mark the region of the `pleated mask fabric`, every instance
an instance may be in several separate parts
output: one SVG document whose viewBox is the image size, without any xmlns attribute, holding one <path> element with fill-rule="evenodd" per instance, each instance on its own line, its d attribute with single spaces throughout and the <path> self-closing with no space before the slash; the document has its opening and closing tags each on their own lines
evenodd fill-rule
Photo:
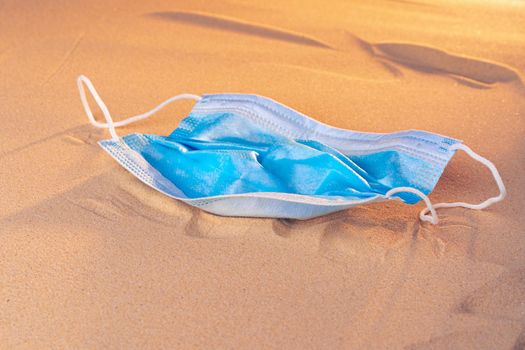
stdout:
<svg viewBox="0 0 525 350">
<path fill-rule="evenodd" d="M 125 168 L 143 182 L 166 195 L 212 213 L 228 216 L 238 216 L 307 219 L 371 202 L 397 199 L 411 205 L 423 200 L 427 206 L 419 213 L 422 220 L 438 224 L 437 208 L 459 206 L 474 209 L 482 209 L 503 199 L 506 193 L 505 187 L 495 166 L 456 139 L 425 131 L 411 130 L 385 134 L 350 131 L 329 126 L 265 97 L 248 94 L 212 94 L 201 96 L 186 94 L 174 96 L 152 110 L 119 122 L 114 122 L 106 106 L 87 77 L 79 76 L 77 83 L 85 111 L 94 127 L 109 128 L 112 138 L 100 141 L 100 146 Z M 490 169 L 501 193 L 479 204 L 470 204 L 461 202 L 432 204 L 428 198 L 450 160 L 458 150 L 463 150 Z M 170 135 L 135 134 L 119 137 L 115 128 L 149 117 L 169 103 L 184 98 L 194 99 L 196 103 L 191 112 Z M 106 124 L 96 121 L 87 101 L 85 86 L 89 90 L 106 118 Z"/>
</svg>

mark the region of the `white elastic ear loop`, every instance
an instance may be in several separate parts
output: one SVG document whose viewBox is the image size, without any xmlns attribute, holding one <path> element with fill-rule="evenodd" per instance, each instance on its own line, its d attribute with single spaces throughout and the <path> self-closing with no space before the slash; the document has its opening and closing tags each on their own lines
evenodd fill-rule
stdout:
<svg viewBox="0 0 525 350">
<path fill-rule="evenodd" d="M 433 205 L 433 209 L 459 207 L 477 210 L 483 209 L 503 200 L 507 194 L 506 189 L 502 179 L 496 167 L 492 162 L 476 153 L 466 145 L 458 143 L 453 145 L 449 148 L 452 150 L 464 150 L 470 157 L 486 166 L 491 172 L 499 190 L 499 194 L 484 201 L 478 204 L 473 204 L 461 202 L 445 203 L 438 203 Z M 420 212 L 420 216 L 421 220 L 429 221 L 428 210 L 432 211 L 432 208 L 429 207 L 424 209 Z"/>
<path fill-rule="evenodd" d="M 148 118 L 169 104 L 177 100 L 184 99 L 192 99 L 198 101 L 202 98 L 197 95 L 185 93 L 174 96 L 163 102 L 151 110 L 139 115 L 133 116 L 117 122 L 114 122 L 107 107 L 97 92 L 90 80 L 85 75 L 80 75 L 77 79 L 77 84 L 79 91 L 82 104 L 90 122 L 94 126 L 98 128 L 108 128 L 113 140 L 118 140 L 119 138 L 116 132 L 115 128 L 127 125 L 140 120 Z M 103 123 L 96 121 L 87 101 L 86 93 L 84 88 L 84 84 L 86 86 L 105 117 L 107 123 Z"/>
<path fill-rule="evenodd" d="M 412 193 L 420 197 L 425 203 L 427 207 L 424 209 L 425 213 L 430 210 L 431 216 L 425 215 L 420 215 L 420 220 L 430 222 L 435 225 L 438 224 L 439 220 L 435 208 L 437 206 L 433 206 L 429 198 L 421 191 L 411 187 L 399 187 L 389 190 L 385 195 L 385 197 L 389 198 L 393 196 L 394 194 L 399 193 L 403 193 L 405 192 Z"/>
<path fill-rule="evenodd" d="M 438 203 L 433 205 L 427 196 L 417 189 L 410 187 L 399 187 L 389 190 L 384 196 L 388 198 L 397 193 L 404 192 L 414 193 L 424 200 L 427 207 L 422 210 L 419 215 L 420 220 L 430 222 L 435 225 L 439 222 L 436 209 L 443 208 L 462 207 L 470 209 L 480 210 L 488 207 L 493 204 L 503 200 L 506 195 L 506 189 L 499 173 L 497 169 L 492 162 L 472 151 L 468 146 L 458 143 L 453 145 L 448 149 L 453 150 L 463 150 L 471 157 L 486 166 L 491 172 L 500 192 L 499 195 L 490 198 L 479 204 L 473 204 L 461 202 L 445 203 Z M 429 211 L 431 215 L 428 215 Z"/>
</svg>

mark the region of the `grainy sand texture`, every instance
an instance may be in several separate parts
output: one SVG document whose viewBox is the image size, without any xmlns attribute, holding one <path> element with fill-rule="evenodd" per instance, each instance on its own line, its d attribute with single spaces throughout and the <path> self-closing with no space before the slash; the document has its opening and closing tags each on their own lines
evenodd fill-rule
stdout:
<svg viewBox="0 0 525 350">
<path fill-rule="evenodd" d="M 79 1 L 34 1 L 2 0 L 0 6 L 0 349 L 517 349 L 525 349 L 525 1 L 516 0 L 481 0 L 261 1 L 133 1 L 129 0 Z M 327 124 L 355 130 L 377 132 L 422 129 L 458 138 L 496 164 L 510 193 L 504 201 L 484 211 L 453 209 L 440 211 L 441 224 L 434 226 L 417 220 L 422 204 L 411 206 L 396 202 L 375 203 L 307 221 L 219 217 L 170 199 L 141 183 L 106 154 L 95 142 L 109 137 L 107 131 L 91 127 L 81 106 L 74 79 L 80 74 L 89 75 L 117 120 L 142 112 L 180 92 L 196 93 L 244 92 L 268 96 Z M 476 203 L 498 193 L 490 172 L 460 151 L 452 160 L 430 198 L 435 202 L 462 200 Z M 136 132 L 167 134 L 191 111 L 192 101 L 179 101 L 150 119 L 119 129 L 120 134 Z"/>
</svg>

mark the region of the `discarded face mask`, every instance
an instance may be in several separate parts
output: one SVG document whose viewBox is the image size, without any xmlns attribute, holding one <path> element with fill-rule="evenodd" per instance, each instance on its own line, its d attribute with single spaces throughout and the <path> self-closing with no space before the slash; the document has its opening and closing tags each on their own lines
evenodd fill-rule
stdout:
<svg viewBox="0 0 525 350">
<path fill-rule="evenodd" d="M 428 132 L 412 130 L 385 134 L 356 132 L 332 127 L 317 121 L 270 99 L 255 95 L 239 94 L 215 94 L 200 96 L 185 94 L 174 96 L 150 111 L 115 123 L 106 106 L 87 77 L 81 75 L 77 81 L 82 103 L 90 122 L 96 127 L 109 129 L 112 139 L 100 141 L 101 147 L 141 181 L 166 195 L 215 214 L 230 216 L 239 216 L 308 219 L 363 204 L 396 198 L 412 205 L 423 199 L 427 207 L 420 212 L 420 220 L 438 224 L 436 209 L 450 207 L 482 209 L 502 200 L 506 194 L 505 187 L 497 170 L 491 162 L 477 154 L 458 140 Z M 434 188 L 448 162 L 457 150 L 461 150 L 490 169 L 499 188 L 500 194 L 479 204 L 470 204 L 461 202 L 432 204 L 427 196 Z M 147 118 L 168 104 L 179 99 L 193 99 L 197 101 L 192 111 L 169 136 L 134 134 L 118 137 L 115 128 Z M 84 85 L 88 88 L 106 119 L 106 124 L 96 121 L 88 104 Z"/>
</svg>

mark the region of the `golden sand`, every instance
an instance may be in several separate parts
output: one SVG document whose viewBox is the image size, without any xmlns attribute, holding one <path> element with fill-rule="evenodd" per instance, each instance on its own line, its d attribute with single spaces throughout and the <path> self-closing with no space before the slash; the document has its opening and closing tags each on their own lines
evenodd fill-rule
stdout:
<svg viewBox="0 0 525 350">
<path fill-rule="evenodd" d="M 525 343 L 525 96 L 525 3 L 521 1 L 309 1 L 206 1 L 182 2 L 147 1 L 35 2 L 7 0 L 0 7 L 0 349 L 184 348 L 453 349 L 524 349 Z M 416 215 L 423 205 L 410 206 L 395 202 L 373 204 L 308 221 L 217 217 L 172 200 L 140 183 L 95 144 L 109 134 L 90 126 L 80 104 L 74 78 L 80 74 L 89 75 L 117 120 L 142 112 L 176 93 L 246 92 L 265 95 L 331 125 L 360 131 L 389 132 L 406 129 L 422 129 L 458 138 L 497 164 L 510 194 L 505 201 L 481 212 L 459 209 L 441 210 L 439 226 L 419 223 Z M 478 202 L 497 193 L 489 172 L 463 154 L 456 155 L 431 196 L 433 202 L 456 200 Z M 178 102 L 149 120 L 120 129 L 121 134 L 136 132 L 168 134 L 191 109 L 191 102 Z"/>
</svg>

